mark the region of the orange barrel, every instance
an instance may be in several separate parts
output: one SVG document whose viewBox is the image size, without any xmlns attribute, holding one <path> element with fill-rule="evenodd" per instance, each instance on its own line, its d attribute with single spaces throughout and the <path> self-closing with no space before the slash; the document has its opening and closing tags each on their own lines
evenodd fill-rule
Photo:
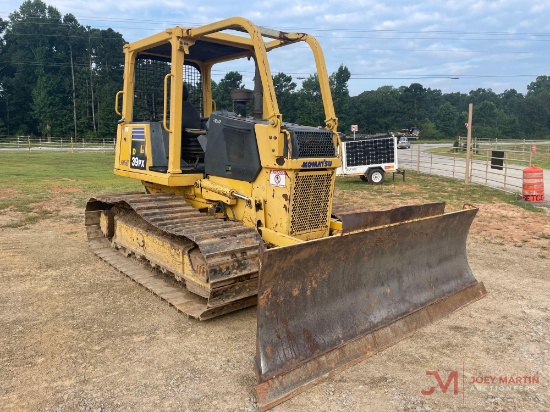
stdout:
<svg viewBox="0 0 550 412">
<path fill-rule="evenodd" d="M 524 201 L 533 202 L 545 202 L 544 187 L 543 173 L 543 169 L 535 166 L 531 166 L 523 169 L 523 180 L 522 197 Z"/>
</svg>

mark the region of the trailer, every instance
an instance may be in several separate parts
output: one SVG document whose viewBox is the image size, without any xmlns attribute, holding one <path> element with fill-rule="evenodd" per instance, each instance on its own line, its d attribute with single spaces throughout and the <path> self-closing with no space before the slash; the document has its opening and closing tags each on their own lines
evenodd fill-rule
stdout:
<svg viewBox="0 0 550 412">
<path fill-rule="evenodd" d="M 402 129 L 398 132 L 394 133 L 395 136 L 399 138 L 400 137 L 405 137 L 409 139 L 410 140 L 419 140 L 420 129 L 416 127 L 412 127 L 410 128 L 406 128 Z"/>
<path fill-rule="evenodd" d="M 380 184 L 384 182 L 386 173 L 399 173 L 397 155 L 397 140 L 395 136 L 389 135 L 383 136 L 363 137 L 355 139 L 348 137 L 341 138 L 342 146 L 342 166 L 337 169 L 337 176 L 359 176 L 363 181 L 375 184 Z"/>
</svg>

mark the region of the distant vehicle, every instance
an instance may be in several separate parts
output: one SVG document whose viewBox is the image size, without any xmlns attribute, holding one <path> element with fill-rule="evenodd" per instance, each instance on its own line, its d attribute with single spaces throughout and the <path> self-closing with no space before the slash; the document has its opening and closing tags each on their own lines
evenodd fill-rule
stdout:
<svg viewBox="0 0 550 412">
<path fill-rule="evenodd" d="M 410 141 L 411 139 L 418 140 L 419 138 L 420 130 L 416 127 L 412 127 L 410 128 L 406 128 L 402 129 L 398 132 L 394 133 L 397 138 L 404 137 L 408 138 Z"/>
<path fill-rule="evenodd" d="M 409 139 L 405 137 L 400 137 L 398 142 L 397 144 L 397 148 L 400 149 L 405 149 L 410 148 L 411 145 Z"/>
</svg>

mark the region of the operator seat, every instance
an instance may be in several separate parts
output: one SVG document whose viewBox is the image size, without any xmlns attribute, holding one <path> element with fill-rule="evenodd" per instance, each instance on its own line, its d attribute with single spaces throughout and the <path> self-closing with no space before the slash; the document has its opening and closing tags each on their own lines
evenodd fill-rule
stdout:
<svg viewBox="0 0 550 412">
<path fill-rule="evenodd" d="M 189 93 L 188 89 L 184 85 L 183 92 L 182 117 L 182 129 L 201 129 L 201 118 L 199 114 L 193 105 L 188 101 Z"/>
<path fill-rule="evenodd" d="M 204 167 L 204 151 L 197 138 L 201 133 L 197 133 L 201 128 L 201 117 L 193 105 L 188 101 L 189 95 L 188 89 L 184 86 L 183 91 L 182 114 L 182 132 L 181 155 L 182 161 L 189 165 L 193 165 L 195 169 L 200 169 Z"/>
</svg>

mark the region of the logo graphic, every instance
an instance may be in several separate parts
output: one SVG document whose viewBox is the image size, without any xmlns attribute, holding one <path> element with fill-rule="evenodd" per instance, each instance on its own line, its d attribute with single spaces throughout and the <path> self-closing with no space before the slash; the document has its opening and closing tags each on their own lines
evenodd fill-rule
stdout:
<svg viewBox="0 0 550 412">
<path fill-rule="evenodd" d="M 540 376 L 514 374 L 497 376 L 493 375 L 480 375 L 468 376 L 467 382 L 464 363 L 462 364 L 462 387 L 460 391 L 462 394 L 462 404 L 465 404 L 465 392 L 485 392 L 496 393 L 517 391 L 522 392 L 532 392 L 537 390 L 538 385 L 540 385 Z M 456 370 L 451 371 L 448 376 L 440 375 L 439 371 L 427 370 L 425 376 L 432 376 L 435 380 L 437 384 L 426 389 L 421 389 L 421 394 L 427 396 L 433 395 L 439 389 L 444 394 L 452 396 L 459 395 L 459 372 Z M 452 395 L 450 390 L 452 386 Z"/>
<path fill-rule="evenodd" d="M 303 162 L 302 164 L 302 168 L 321 168 L 328 167 L 332 166 L 332 161 L 322 160 L 323 161 Z"/>
<path fill-rule="evenodd" d="M 438 371 L 426 371 L 426 376 L 434 376 L 436 380 L 439 387 L 443 393 L 446 393 L 452 382 L 453 384 L 453 395 L 458 395 L 458 371 L 453 371 L 449 374 L 445 383 L 443 381 Z M 436 388 L 433 386 L 426 390 L 422 389 L 421 392 L 424 395 L 432 395 Z"/>
</svg>

